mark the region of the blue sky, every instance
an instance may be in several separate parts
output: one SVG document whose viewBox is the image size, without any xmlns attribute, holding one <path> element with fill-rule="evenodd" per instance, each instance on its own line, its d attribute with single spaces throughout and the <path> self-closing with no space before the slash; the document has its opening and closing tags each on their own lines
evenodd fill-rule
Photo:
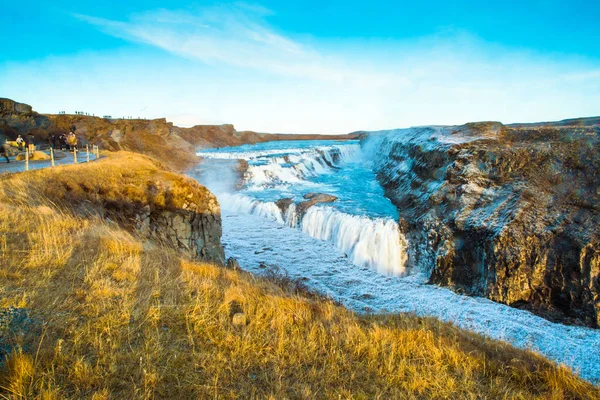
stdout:
<svg viewBox="0 0 600 400">
<path fill-rule="evenodd" d="M 520 1 L 486 2 L 475 1 L 383 2 L 324 1 L 239 3 L 130 1 L 122 3 L 59 0 L 51 2 L 30 2 L 26 8 L 15 2 L 4 4 L 0 19 L 0 33 L 5 39 L 0 57 L 0 95 L 31 104 L 40 112 L 83 110 L 97 115 L 165 117 L 183 127 L 201 123 L 234 123 L 238 129 L 277 132 L 343 133 L 362 129 L 372 130 L 428 124 L 456 124 L 478 120 L 498 120 L 505 122 L 550 120 L 600 114 L 600 1 Z"/>
</svg>

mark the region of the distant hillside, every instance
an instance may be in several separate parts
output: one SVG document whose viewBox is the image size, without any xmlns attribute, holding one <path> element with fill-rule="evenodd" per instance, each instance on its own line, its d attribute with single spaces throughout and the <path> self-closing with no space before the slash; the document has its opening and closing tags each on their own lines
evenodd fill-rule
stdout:
<svg viewBox="0 0 600 400">
<path fill-rule="evenodd" d="M 31 106 L 0 97 L 0 137 L 14 139 L 17 135 L 32 134 L 39 143 L 46 143 L 50 133 L 61 134 L 74 130 L 84 143 L 96 144 L 107 150 L 113 151 L 124 150 L 137 152 L 154 156 L 177 170 L 185 170 L 200 160 L 194 153 L 197 148 L 232 146 L 278 140 L 349 139 L 356 138 L 358 135 L 319 135 L 297 134 L 271 134 L 248 131 L 237 132 L 233 125 L 199 125 L 189 128 L 177 127 L 163 118 L 150 120 L 146 119 L 111 119 L 85 115 L 63 114 L 40 114 L 34 111 Z"/>
<path fill-rule="evenodd" d="M 523 123 L 508 124 L 507 126 L 517 128 L 526 128 L 547 126 L 556 127 L 569 126 L 573 127 L 577 126 L 581 127 L 590 126 L 600 126 L 600 115 L 595 117 L 591 117 L 577 118 L 567 119 L 559 121 L 549 122 Z"/>
</svg>

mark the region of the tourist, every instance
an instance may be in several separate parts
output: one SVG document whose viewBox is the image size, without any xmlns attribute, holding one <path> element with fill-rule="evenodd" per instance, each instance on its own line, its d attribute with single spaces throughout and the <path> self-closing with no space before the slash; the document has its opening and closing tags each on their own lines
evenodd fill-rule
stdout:
<svg viewBox="0 0 600 400">
<path fill-rule="evenodd" d="M 19 134 L 16 140 L 17 146 L 18 144 L 19 151 L 22 151 L 25 144 L 25 141 Z"/>
<path fill-rule="evenodd" d="M 69 146 L 70 151 L 73 151 L 75 148 L 76 150 L 77 142 L 78 142 L 77 139 L 76 135 L 71 131 L 68 136 L 67 138 L 67 142 Z"/>
<path fill-rule="evenodd" d="M 62 150 L 66 150 L 67 148 L 67 138 L 65 134 L 61 134 L 59 138 L 60 149 Z"/>
<path fill-rule="evenodd" d="M 54 133 L 50 133 L 48 136 L 48 145 L 51 147 L 49 148 L 55 149 L 56 145 L 56 136 Z"/>
</svg>

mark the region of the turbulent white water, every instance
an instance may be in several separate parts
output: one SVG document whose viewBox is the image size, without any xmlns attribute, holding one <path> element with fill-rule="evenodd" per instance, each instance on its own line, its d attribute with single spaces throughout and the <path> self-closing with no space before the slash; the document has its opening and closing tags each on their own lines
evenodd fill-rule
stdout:
<svg viewBox="0 0 600 400">
<path fill-rule="evenodd" d="M 330 173 L 357 154 L 361 150 L 357 144 L 341 146 L 328 146 L 320 148 L 302 149 L 293 149 L 293 153 L 282 155 L 278 152 L 276 157 L 270 153 L 266 153 L 260 156 L 256 153 L 252 154 L 253 158 L 247 160 L 260 160 L 254 164 L 250 164 L 246 174 L 247 185 L 261 188 L 283 184 L 299 184 L 319 175 Z"/>
<path fill-rule="evenodd" d="M 219 200 L 223 209 L 230 211 L 239 212 L 256 215 L 271 220 L 284 224 L 284 220 L 280 209 L 274 202 L 264 202 L 253 199 L 247 195 L 237 194 L 219 193 Z"/>
<path fill-rule="evenodd" d="M 368 209 L 363 208 L 365 189 L 379 189 L 374 176 L 355 161 L 361 160 L 361 149 L 357 143 L 335 144 L 328 143 L 315 146 L 315 143 L 294 142 L 293 147 L 282 149 L 268 149 L 264 143 L 250 149 L 246 147 L 205 151 L 197 154 L 204 157 L 215 159 L 232 159 L 236 157 L 244 159 L 249 163 L 245 176 L 245 189 L 236 193 L 224 193 L 217 191 L 222 208 L 229 211 L 257 215 L 300 230 L 315 238 L 328 241 L 344 252 L 355 265 L 370 267 L 386 275 L 405 275 L 406 244 L 394 219 L 394 211 L 388 201 L 378 192 L 379 199 L 370 201 Z M 338 196 L 339 200 L 325 207 L 314 205 L 303 216 L 297 212 L 296 204 L 292 203 L 284 212 L 275 204 L 276 199 L 291 198 L 297 202 L 303 201 L 302 195 L 310 192 L 321 192 Z"/>
</svg>

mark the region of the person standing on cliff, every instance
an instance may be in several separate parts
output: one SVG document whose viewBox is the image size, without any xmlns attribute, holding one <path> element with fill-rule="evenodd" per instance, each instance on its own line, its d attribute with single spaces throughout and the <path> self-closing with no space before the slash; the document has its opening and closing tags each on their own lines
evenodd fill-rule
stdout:
<svg viewBox="0 0 600 400">
<path fill-rule="evenodd" d="M 28 152 L 29 150 L 29 144 L 30 144 L 29 140 L 27 136 L 26 136 L 22 138 L 24 147 L 24 150 Z"/>
<path fill-rule="evenodd" d="M 29 133 L 27 137 L 28 145 L 34 145 L 34 147 L 36 143 L 36 139 L 35 136 L 31 133 Z"/>
</svg>

